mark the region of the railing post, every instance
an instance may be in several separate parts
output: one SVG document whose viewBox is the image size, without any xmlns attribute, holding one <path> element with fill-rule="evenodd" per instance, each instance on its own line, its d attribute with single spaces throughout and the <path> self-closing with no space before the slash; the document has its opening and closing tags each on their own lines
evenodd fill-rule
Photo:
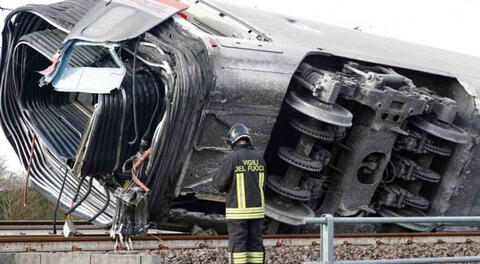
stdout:
<svg viewBox="0 0 480 264">
<path fill-rule="evenodd" d="M 320 262 L 305 262 L 305 264 L 351 264 L 355 263 L 370 264 L 401 264 L 424 263 L 464 263 L 468 262 L 480 263 L 480 256 L 432 258 L 391 259 L 385 260 L 364 260 L 342 261 L 334 261 L 334 223 L 363 224 L 392 223 L 476 223 L 480 224 L 480 216 L 449 216 L 413 217 L 339 217 L 335 218 L 328 213 L 317 218 L 306 218 L 304 221 L 305 224 L 321 224 L 320 233 L 321 237 L 320 241 L 321 245 L 320 250 Z"/>
<path fill-rule="evenodd" d="M 333 264 L 334 258 L 334 225 L 333 216 L 329 214 L 326 214 L 322 216 L 326 219 L 326 223 L 321 225 L 321 259 L 322 263 L 327 264 Z"/>
</svg>

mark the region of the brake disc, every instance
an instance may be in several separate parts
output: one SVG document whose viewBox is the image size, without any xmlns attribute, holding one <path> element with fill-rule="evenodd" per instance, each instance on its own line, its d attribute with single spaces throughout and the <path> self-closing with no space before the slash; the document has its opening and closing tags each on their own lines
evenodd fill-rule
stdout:
<svg viewBox="0 0 480 264">
<path fill-rule="evenodd" d="M 340 105 L 334 104 L 327 104 L 317 100 L 312 97 L 311 95 L 302 93 L 293 90 L 288 93 L 286 98 L 286 102 L 292 107 L 298 111 L 310 117 L 323 122 L 334 125 L 345 127 L 350 127 L 352 123 L 353 114 Z"/>
<path fill-rule="evenodd" d="M 300 187 L 290 187 L 286 186 L 281 183 L 282 179 L 282 178 L 276 175 L 269 175 L 266 182 L 268 187 L 272 190 L 284 197 L 299 201 L 306 201 L 310 200 L 311 196 L 311 192 L 310 190 L 302 189 L 298 188 Z"/>
<path fill-rule="evenodd" d="M 290 148 L 286 147 L 280 147 L 278 151 L 278 156 L 283 160 L 291 165 L 292 165 L 301 169 L 314 172 L 318 172 L 322 170 L 324 165 L 321 161 L 314 160 L 308 157 L 298 153 L 294 150 Z"/>
<path fill-rule="evenodd" d="M 404 202 L 405 204 L 418 209 L 427 209 L 429 206 L 429 201 L 423 197 L 420 196 L 415 194 L 412 194 L 412 196 L 404 198 Z"/>
<path fill-rule="evenodd" d="M 412 173 L 413 176 L 417 179 L 435 183 L 440 182 L 441 176 L 441 175 L 430 169 L 424 168 L 416 168 Z"/>
<path fill-rule="evenodd" d="M 393 161 L 394 166 L 396 171 L 396 177 L 404 180 L 409 180 L 409 181 L 417 179 L 435 183 L 440 181 L 441 177 L 438 173 L 428 168 L 423 167 L 414 161 L 408 158 L 397 155 L 395 155 Z"/>
<path fill-rule="evenodd" d="M 459 144 L 464 144 L 468 142 L 469 136 L 467 132 L 461 128 L 453 124 L 449 123 L 442 122 L 430 116 L 417 116 L 411 118 L 409 122 L 414 126 L 432 135 L 450 142 L 458 143 Z"/>
<path fill-rule="evenodd" d="M 443 156 L 450 156 L 452 153 L 452 149 L 447 146 L 437 145 L 432 142 L 433 143 L 431 143 L 427 141 L 423 146 L 423 149 L 432 153 Z"/>
<path fill-rule="evenodd" d="M 337 127 L 326 124 L 321 128 L 314 127 L 308 125 L 303 122 L 296 119 L 290 119 L 290 125 L 295 129 L 301 133 L 323 141 L 330 142 L 334 142 L 338 140 L 343 139 L 346 135 L 346 130 L 342 127 Z"/>
<path fill-rule="evenodd" d="M 409 191 L 397 185 L 388 185 L 383 187 L 384 191 L 381 201 L 385 205 L 391 207 L 402 208 L 406 205 L 419 209 L 424 209 L 428 208 L 429 204 L 430 204 L 428 200 L 421 196 L 417 194 L 412 193 Z"/>
<path fill-rule="evenodd" d="M 397 138 L 395 146 L 395 150 L 399 151 L 401 150 L 405 150 L 420 154 L 425 154 L 429 152 L 439 155 L 444 156 L 450 156 L 452 153 L 452 149 L 445 143 L 449 143 L 447 141 L 431 136 L 427 133 L 422 131 L 418 131 L 413 130 L 408 130 L 408 136 L 401 135 Z"/>
</svg>

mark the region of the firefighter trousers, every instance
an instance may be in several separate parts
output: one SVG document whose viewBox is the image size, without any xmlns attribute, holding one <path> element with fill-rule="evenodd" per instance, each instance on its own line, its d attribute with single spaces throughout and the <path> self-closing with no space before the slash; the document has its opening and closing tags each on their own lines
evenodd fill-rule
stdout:
<svg viewBox="0 0 480 264">
<path fill-rule="evenodd" d="M 259 219 L 237 220 L 230 220 L 227 224 L 229 237 L 229 241 L 230 263 L 234 264 L 241 263 L 241 264 L 248 263 L 255 263 L 260 264 L 264 263 L 264 250 L 262 236 L 262 228 L 264 220 L 263 218 Z"/>
</svg>

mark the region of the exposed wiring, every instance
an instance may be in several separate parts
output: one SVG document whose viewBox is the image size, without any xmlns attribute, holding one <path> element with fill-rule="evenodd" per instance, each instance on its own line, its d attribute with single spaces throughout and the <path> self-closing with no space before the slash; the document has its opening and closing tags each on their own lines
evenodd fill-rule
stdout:
<svg viewBox="0 0 480 264">
<path fill-rule="evenodd" d="M 94 177 L 92 175 L 89 180 L 87 192 L 85 194 L 81 199 L 81 200 L 76 203 L 73 207 L 71 207 L 69 211 L 65 213 L 65 215 L 69 215 L 81 205 L 86 199 L 90 193 L 92 188 L 93 180 Z"/>
<path fill-rule="evenodd" d="M 138 185 L 146 192 L 149 192 L 150 190 L 149 188 L 140 181 L 136 175 L 137 171 L 137 170 L 144 162 L 149 156 L 152 151 L 150 147 L 148 150 L 144 152 L 140 158 L 136 161 L 132 168 L 132 180 Z"/>
<path fill-rule="evenodd" d="M 146 141 L 146 139 L 148 136 L 152 127 L 154 121 L 156 117 L 161 104 L 159 103 L 157 103 L 155 107 L 155 109 L 152 114 L 147 128 L 144 133 L 142 137 L 142 141 Z M 160 95 L 158 87 L 158 83 L 156 81 L 154 82 L 156 90 L 155 91 L 157 99 L 157 101 L 160 96 Z M 166 96 L 165 94 L 164 96 Z"/>
<path fill-rule="evenodd" d="M 136 67 L 138 48 L 140 43 L 144 36 L 140 36 L 140 38 L 139 36 L 135 45 L 134 56 L 133 60 L 132 73 L 132 82 L 133 112 L 133 116 L 134 120 L 133 121 L 134 123 L 135 137 L 132 141 L 128 142 L 129 146 L 135 144 L 138 140 L 139 133 L 138 122 L 136 102 L 136 80 Z"/>
<path fill-rule="evenodd" d="M 64 188 L 66 181 L 66 179 L 68 174 L 68 170 L 65 166 L 65 171 L 64 178 L 62 184 L 56 204 L 53 217 L 53 234 L 57 234 L 56 225 L 57 216 L 57 212 L 61 198 L 62 194 L 63 194 Z"/>
<path fill-rule="evenodd" d="M 82 185 L 83 185 L 84 179 L 85 181 L 86 176 L 83 176 L 80 180 L 78 184 L 76 189 L 75 194 L 71 202 L 71 206 L 72 208 L 77 199 Z"/>
<path fill-rule="evenodd" d="M 110 202 L 110 193 L 106 185 L 103 185 L 104 190 L 106 194 L 106 199 L 107 199 L 103 207 L 92 217 L 87 221 L 91 222 L 93 221 L 104 212 L 108 206 Z"/>
</svg>

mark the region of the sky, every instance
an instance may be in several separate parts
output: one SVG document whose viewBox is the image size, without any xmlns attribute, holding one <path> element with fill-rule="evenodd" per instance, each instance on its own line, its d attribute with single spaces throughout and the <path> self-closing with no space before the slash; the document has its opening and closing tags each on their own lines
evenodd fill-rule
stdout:
<svg viewBox="0 0 480 264">
<path fill-rule="evenodd" d="M 476 0 L 371 0 L 297 0 L 293 1 L 277 0 L 222 0 L 278 13 L 293 17 L 299 17 L 351 29 L 359 27 L 362 31 L 425 45 L 472 55 L 480 57 L 480 35 L 477 30 L 480 23 L 480 1 Z M 16 157 L 1 131 L 0 132 L 0 155 L 7 157 L 11 170 L 17 170 L 21 168 Z M 28 3 L 51 3 L 57 1 L 51 0 L 0 0 L 0 7 L 7 8 L 13 8 Z M 2 12 L 1 21 L 7 13 Z"/>
</svg>

